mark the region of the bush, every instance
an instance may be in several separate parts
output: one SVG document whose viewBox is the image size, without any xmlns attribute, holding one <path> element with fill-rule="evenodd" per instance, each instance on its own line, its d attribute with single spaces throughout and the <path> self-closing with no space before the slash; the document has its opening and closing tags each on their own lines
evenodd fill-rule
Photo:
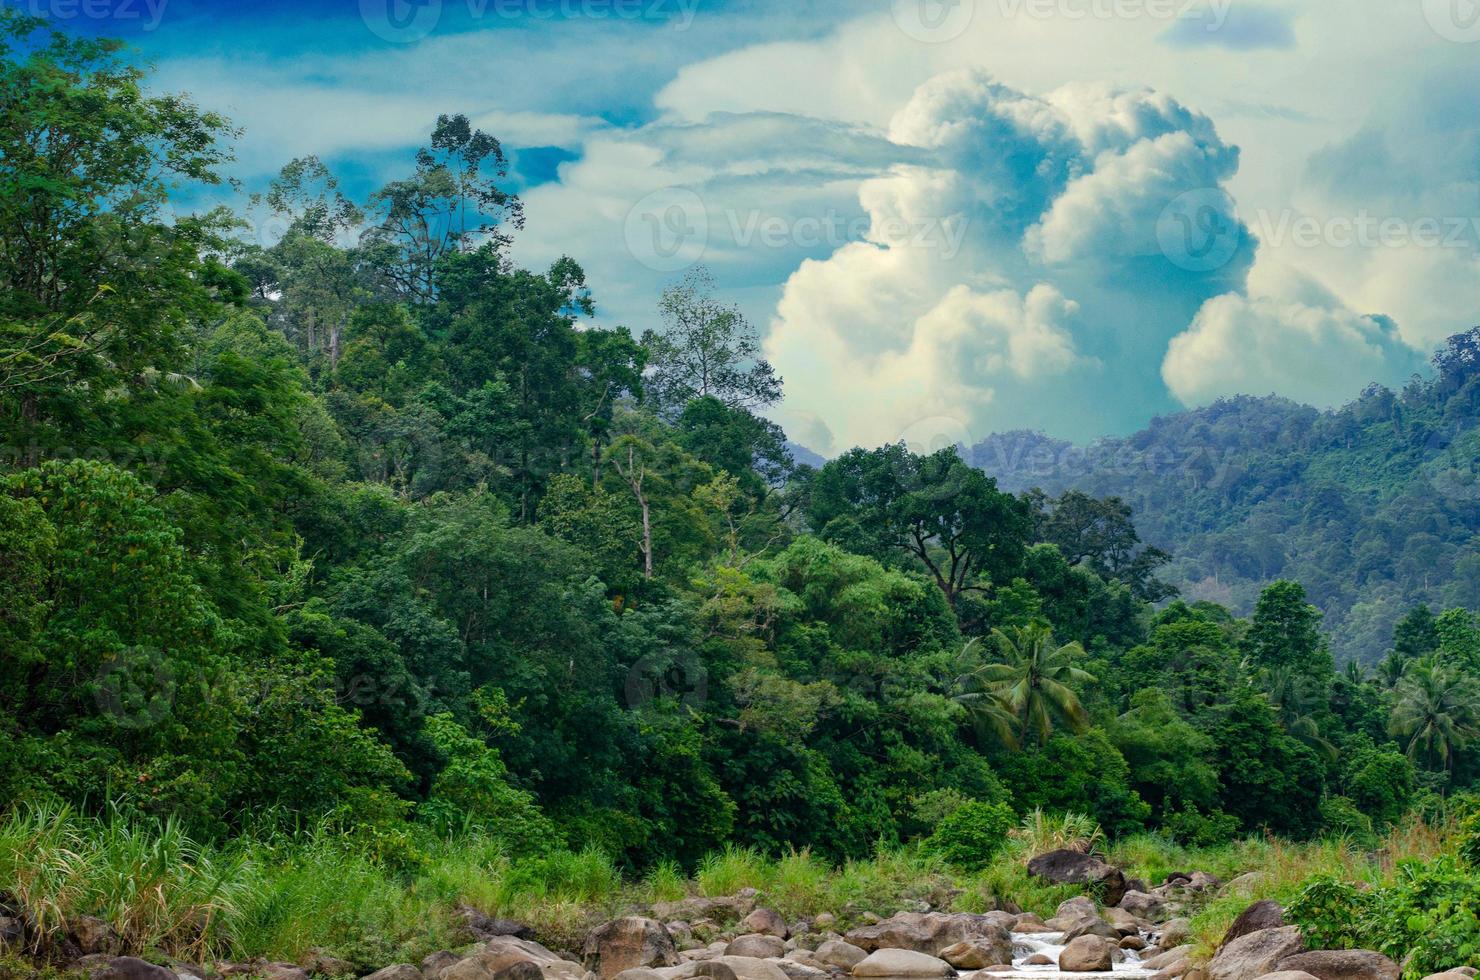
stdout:
<svg viewBox="0 0 1480 980">
<path fill-rule="evenodd" d="M 1015 813 L 1006 805 L 971 802 L 958 808 L 943 820 L 932 835 L 924 843 L 925 851 L 938 855 L 948 863 L 967 871 L 978 870 L 987 866 L 1006 844 L 1009 831 L 1016 825 Z"/>
</svg>

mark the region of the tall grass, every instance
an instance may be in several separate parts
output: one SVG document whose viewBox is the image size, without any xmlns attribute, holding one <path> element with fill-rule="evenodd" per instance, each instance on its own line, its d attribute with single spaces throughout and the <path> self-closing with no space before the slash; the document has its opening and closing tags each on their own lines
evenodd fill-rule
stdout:
<svg viewBox="0 0 1480 980">
<path fill-rule="evenodd" d="M 462 942 L 460 906 L 527 922 L 553 949 L 575 951 L 588 928 L 629 908 L 692 894 L 720 896 L 755 887 L 765 903 L 791 920 L 829 911 L 846 927 L 867 912 L 887 915 L 921 898 L 962 911 L 984 911 L 1009 903 L 1047 917 L 1080 890 L 1029 877 L 1023 858 L 1030 850 L 1095 841 L 1095 828 L 1081 820 L 1032 814 L 997 861 L 974 875 L 959 874 L 915 848 L 883 849 L 868 858 L 833 866 L 805 849 L 771 858 L 751 848 L 729 847 L 702 860 L 692 881 L 675 864 L 659 864 L 640 881 L 624 881 L 610 857 L 595 849 L 523 857 L 508 854 L 501 843 L 476 836 L 420 840 L 421 860 L 409 870 L 390 868 L 352 838 L 322 826 L 297 833 L 247 837 L 219 847 L 195 843 L 175 823 L 131 824 L 119 818 L 85 818 L 64 807 L 20 809 L 0 819 L 0 893 L 33 924 L 38 946 L 62 937 L 79 916 L 98 916 L 115 927 L 127 952 L 152 957 L 300 960 L 317 946 L 327 949 L 364 972 Z M 1455 848 L 1453 825 L 1432 826 L 1415 819 L 1392 829 L 1373 852 L 1339 839 L 1305 844 L 1256 837 L 1211 849 L 1191 850 L 1150 834 L 1121 839 L 1108 848 L 1110 859 L 1155 884 L 1172 871 L 1206 870 L 1227 881 L 1249 871 L 1260 873 L 1239 890 L 1222 893 L 1194 912 L 1192 933 L 1208 953 L 1239 911 L 1258 898 L 1288 902 L 1310 877 L 1321 874 L 1378 885 L 1390 878 L 1398 861 L 1432 859 Z"/>
<path fill-rule="evenodd" d="M 24 912 L 38 941 L 56 940 L 78 916 L 93 915 L 112 924 L 126 952 L 141 953 L 160 948 L 198 957 L 225 948 L 231 923 L 258 888 L 253 865 L 249 856 L 204 848 L 192 841 L 173 820 L 151 828 L 135 827 L 117 817 L 104 821 L 83 819 L 64 806 L 21 808 L 0 821 L 0 887 Z"/>
</svg>

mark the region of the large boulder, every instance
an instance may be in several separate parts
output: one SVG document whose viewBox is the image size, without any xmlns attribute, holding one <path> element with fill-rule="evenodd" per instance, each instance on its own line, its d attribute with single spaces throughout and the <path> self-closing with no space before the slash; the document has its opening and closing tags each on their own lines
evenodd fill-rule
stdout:
<svg viewBox="0 0 1480 980">
<path fill-rule="evenodd" d="M 1113 970 L 1115 945 L 1103 938 L 1091 935 L 1085 935 L 1070 941 L 1059 955 L 1058 963 L 1060 971 L 1068 973 L 1103 972 Z"/>
<path fill-rule="evenodd" d="M 1399 980 L 1402 971 L 1399 965 L 1381 953 L 1365 950 L 1325 950 L 1295 954 L 1279 962 L 1278 969 L 1282 971 L 1303 971 L 1323 980 Z"/>
<path fill-rule="evenodd" d="M 76 964 L 77 970 L 91 980 L 176 980 L 176 976 L 172 971 L 132 956 L 113 956 L 105 954 L 90 954 Z"/>
<path fill-rule="evenodd" d="M 84 915 L 70 920 L 68 931 L 72 941 L 84 955 L 104 954 L 113 955 L 119 953 L 123 944 L 111 924 L 97 917 Z"/>
<path fill-rule="evenodd" d="M 438 980 L 443 971 L 460 961 L 461 957 L 457 954 L 447 950 L 439 950 L 429 954 L 420 961 L 420 970 L 422 975 L 430 980 Z"/>
<path fill-rule="evenodd" d="M 1011 934 L 1004 930 L 999 936 L 969 940 L 954 944 L 941 952 L 940 957 L 952 966 L 964 970 L 974 970 L 996 965 L 1011 964 L 1013 960 L 1013 943 Z"/>
<path fill-rule="evenodd" d="M 1282 970 L 1264 975 L 1258 980 L 1318 980 L 1312 975 L 1299 970 Z"/>
<path fill-rule="evenodd" d="M 363 980 L 424 980 L 421 970 L 410 964 L 395 964 L 376 971 L 366 976 Z"/>
<path fill-rule="evenodd" d="M 1303 938 L 1299 928 L 1291 926 L 1254 931 L 1241 936 L 1221 947 L 1207 967 L 1209 980 L 1255 980 L 1265 974 L 1276 971 L 1283 960 L 1303 951 Z"/>
<path fill-rule="evenodd" d="M 1250 905 L 1237 917 L 1225 934 L 1220 945 L 1225 946 L 1234 940 L 1257 931 L 1280 928 L 1285 925 L 1283 909 L 1280 904 L 1272 900 L 1261 900 Z"/>
<path fill-rule="evenodd" d="M 859 947 L 842 940 L 827 940 L 820 944 L 814 954 L 816 959 L 826 964 L 851 972 L 852 968 L 867 957 L 868 953 Z"/>
<path fill-rule="evenodd" d="M 1098 916 L 1087 916 L 1080 918 L 1064 931 L 1063 940 L 1066 944 L 1084 935 L 1092 935 L 1118 942 L 1122 935 L 1122 931 Z"/>
<path fill-rule="evenodd" d="M 1155 971 L 1164 971 L 1172 968 L 1179 964 L 1184 965 L 1181 972 L 1185 972 L 1186 964 L 1190 962 L 1190 957 L 1195 948 L 1192 944 L 1189 944 L 1168 949 L 1144 960 L 1141 964 L 1143 968 Z"/>
<path fill-rule="evenodd" d="M 728 967 L 739 980 L 788 980 L 786 973 L 775 964 L 767 960 L 758 958 L 726 955 L 699 965 L 707 967 L 713 965 Z M 709 974 L 696 974 L 696 976 Z"/>
<path fill-rule="evenodd" d="M 957 976 L 957 972 L 949 963 L 932 955 L 913 950 L 900 948 L 884 948 L 876 950 L 853 968 L 853 977 L 881 977 L 899 980 L 934 980 L 938 978 L 952 978 Z"/>
<path fill-rule="evenodd" d="M 774 935 L 757 933 L 738 936 L 729 943 L 725 951 L 725 955 L 750 957 L 764 959 L 782 957 L 786 952 L 786 944 L 784 940 Z"/>
<path fill-rule="evenodd" d="M 636 916 L 629 916 L 608 922 L 594 929 L 587 935 L 582 950 L 582 960 L 585 967 L 605 978 L 611 978 L 624 971 L 638 967 L 673 966 L 680 962 L 674 942 L 663 924 L 653 919 Z"/>
<path fill-rule="evenodd" d="M 1169 920 L 1162 925 L 1157 944 L 1166 950 L 1189 943 L 1192 937 L 1190 919 L 1180 917 Z"/>
<path fill-rule="evenodd" d="M 1078 884 L 1092 887 L 1097 890 L 1099 899 L 1106 905 L 1118 905 L 1126 891 L 1125 879 L 1121 870 L 1097 857 L 1077 851 L 1064 849 L 1045 853 L 1030 860 L 1027 871 L 1031 874 L 1057 884 Z"/>
<path fill-rule="evenodd" d="M 1164 898 L 1156 895 L 1137 891 L 1127 891 L 1122 897 L 1118 904 L 1121 909 L 1132 915 L 1155 922 L 1165 918 L 1167 913 L 1167 904 Z"/>
<path fill-rule="evenodd" d="M 774 910 L 767 908 L 757 908 L 744 918 L 738 927 L 746 933 L 762 934 L 774 936 L 784 940 L 790 937 L 791 931 L 782 916 Z"/>
<path fill-rule="evenodd" d="M 847 934 L 847 941 L 867 952 L 883 949 L 906 949 L 937 957 L 947 947 L 975 938 L 993 938 L 1003 929 L 991 916 L 965 913 L 931 913 L 903 912 L 877 923 L 854 929 Z"/>
</svg>

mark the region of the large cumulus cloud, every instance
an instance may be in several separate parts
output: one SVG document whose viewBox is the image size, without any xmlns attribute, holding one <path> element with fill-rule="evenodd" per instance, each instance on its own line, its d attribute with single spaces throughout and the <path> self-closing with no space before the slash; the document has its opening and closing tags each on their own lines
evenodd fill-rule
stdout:
<svg viewBox="0 0 1480 980">
<path fill-rule="evenodd" d="M 846 245 L 824 259 L 804 263 L 788 280 L 767 340 L 767 353 L 788 381 L 787 421 L 831 438 L 823 450 L 888 441 L 931 426 L 980 436 L 997 429 L 1027 426 L 1087 437 L 1130 424 L 1148 408 L 1173 406 L 1157 372 L 1166 347 L 1209 298 L 1240 289 L 1255 249 L 1230 207 L 1215 217 L 1233 231 L 1232 247 L 1213 268 L 1190 268 L 1164 253 L 1157 234 L 1169 205 L 1182 195 L 1217 187 L 1237 170 L 1238 152 L 1220 140 L 1211 121 L 1162 94 L 1094 84 L 1066 86 L 1041 97 L 1022 92 L 970 70 L 946 73 L 925 83 L 890 123 L 890 139 L 917 159 L 862 184 L 858 199 L 872 220 L 865 240 Z M 940 228 L 963 229 L 954 246 Z"/>
</svg>

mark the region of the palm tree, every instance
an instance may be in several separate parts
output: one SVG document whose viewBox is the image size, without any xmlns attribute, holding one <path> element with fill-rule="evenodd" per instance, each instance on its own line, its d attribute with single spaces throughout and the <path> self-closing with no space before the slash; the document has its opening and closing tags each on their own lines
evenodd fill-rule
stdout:
<svg viewBox="0 0 1480 980">
<path fill-rule="evenodd" d="M 1406 751 L 1410 759 L 1417 760 L 1421 757 L 1438 763 L 1446 771 L 1452 768 L 1454 754 L 1480 732 L 1480 691 L 1474 679 L 1425 658 L 1410 663 L 1396 689 L 1397 699 L 1390 718 L 1389 733 L 1407 739 Z"/>
<path fill-rule="evenodd" d="M 1340 756 L 1337 747 L 1322 735 L 1318 723 L 1306 708 L 1329 700 L 1329 691 L 1315 679 L 1289 666 L 1280 666 L 1262 671 L 1265 689 L 1281 723 L 1288 733 L 1307 745 L 1328 762 L 1334 762 Z"/>
<path fill-rule="evenodd" d="M 1075 693 L 1069 686 L 1070 682 L 1093 683 L 1097 678 L 1072 664 L 1074 660 L 1086 654 L 1079 643 L 1056 645 L 1048 627 L 1033 625 L 1013 629 L 1010 633 L 995 628 L 991 635 L 1003 662 L 980 665 L 969 676 L 968 685 L 993 697 L 1011 720 L 1023 739 L 1031 738 L 1041 746 L 1051 735 L 1056 721 L 1066 724 L 1072 731 L 1081 732 L 1089 727 L 1088 715 Z"/>
<path fill-rule="evenodd" d="M 983 665 L 979 655 L 980 638 L 971 638 L 963 648 L 959 662 L 965 671 L 955 680 L 959 692 L 952 698 L 967 709 L 979 741 L 984 742 L 996 741 L 1015 751 L 1019 746 L 1016 730 L 1016 718 L 1009 709 L 1000 693 L 984 680 L 981 674 Z"/>
</svg>

